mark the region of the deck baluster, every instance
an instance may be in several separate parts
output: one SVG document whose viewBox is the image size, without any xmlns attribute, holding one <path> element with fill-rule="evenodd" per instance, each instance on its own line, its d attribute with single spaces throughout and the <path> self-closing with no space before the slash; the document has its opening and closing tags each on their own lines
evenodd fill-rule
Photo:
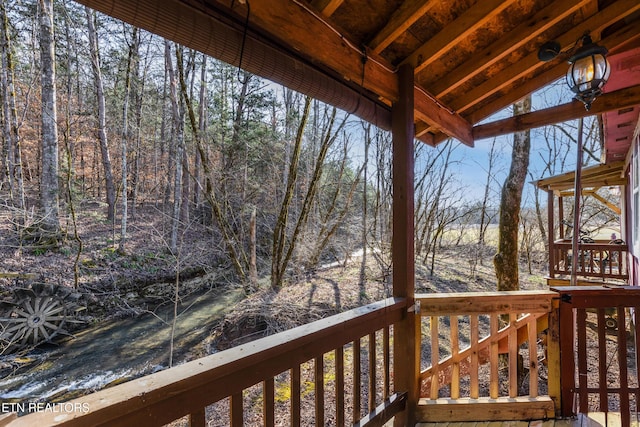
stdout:
<svg viewBox="0 0 640 427">
<path fill-rule="evenodd" d="M 325 424 L 324 421 L 324 358 L 322 355 L 314 358 L 315 384 L 315 421 L 317 426 L 322 426 Z"/>
<path fill-rule="evenodd" d="M 599 411 L 606 411 L 608 407 L 607 378 L 607 347 L 606 340 L 605 317 L 605 309 L 600 307 L 597 311 L 598 345 L 598 365 L 599 387 Z"/>
<path fill-rule="evenodd" d="M 274 378 L 270 378 L 263 381 L 263 421 L 265 427 L 274 427 L 275 423 L 274 407 L 275 403 Z"/>
<path fill-rule="evenodd" d="M 361 419 L 361 343 L 359 338 L 353 342 L 353 420 L 355 421 Z"/>
<path fill-rule="evenodd" d="M 497 399 L 499 395 L 499 378 L 498 374 L 499 356 L 499 344 L 496 338 L 493 338 L 490 346 L 490 398 Z M 497 313 L 492 313 L 490 317 L 490 332 L 492 337 L 496 337 L 498 332 L 498 325 L 499 321 Z"/>
<path fill-rule="evenodd" d="M 301 394 L 301 376 L 300 365 L 297 365 L 291 368 L 291 423 L 292 427 L 299 427 L 300 425 Z"/>
<path fill-rule="evenodd" d="M 336 404 L 336 423 L 337 427 L 343 427 L 345 424 L 344 381 L 344 346 L 339 346 L 335 351 L 335 384 L 336 396 L 335 400 Z"/>
<path fill-rule="evenodd" d="M 479 396 L 479 356 L 477 348 L 478 348 L 479 336 L 479 317 L 476 313 L 470 316 L 471 342 L 471 347 L 472 349 L 470 365 L 470 397 L 476 400 Z"/>
<path fill-rule="evenodd" d="M 431 316 L 430 319 L 431 343 L 431 360 L 433 372 L 432 376 L 434 379 L 431 383 L 430 399 L 437 399 L 439 395 L 439 383 L 438 379 L 439 373 L 439 347 L 439 331 L 438 327 L 439 317 L 437 316 Z"/>
<path fill-rule="evenodd" d="M 458 316 L 452 315 L 450 318 L 451 355 L 453 360 L 452 371 L 451 394 L 451 398 L 456 399 L 460 398 L 460 373 L 459 350 Z"/>
<path fill-rule="evenodd" d="M 242 392 L 232 394 L 231 398 L 230 411 L 231 427 L 242 427 L 244 424 L 244 420 L 243 399 Z"/>
<path fill-rule="evenodd" d="M 538 397 L 538 370 L 539 366 L 538 359 L 537 334 L 537 323 L 535 319 L 531 319 L 527 324 L 529 357 L 529 395 L 532 397 Z"/>
<path fill-rule="evenodd" d="M 369 334 L 368 339 L 368 353 L 369 373 L 368 390 L 369 394 L 368 399 L 368 410 L 369 412 L 373 411 L 376 406 L 376 340 L 376 336 L 375 332 Z"/>
</svg>

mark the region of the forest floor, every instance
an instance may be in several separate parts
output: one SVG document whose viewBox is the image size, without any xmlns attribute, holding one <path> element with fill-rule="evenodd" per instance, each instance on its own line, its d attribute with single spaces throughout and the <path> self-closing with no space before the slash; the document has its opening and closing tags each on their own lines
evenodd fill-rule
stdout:
<svg viewBox="0 0 640 427">
<path fill-rule="evenodd" d="M 215 235 L 195 220 L 181 233 L 178 253 L 172 254 L 168 249 L 169 222 L 166 215 L 151 206 L 139 210 L 129 224 L 125 253 L 116 250 L 121 225 L 108 223 L 105 219 L 105 208 L 103 204 L 85 203 L 78 210 L 77 226 L 83 249 L 79 256 L 77 289 L 83 294 L 83 322 L 74 333 L 78 337 L 84 335 L 86 329 L 100 329 L 111 323 L 136 321 L 152 315 L 158 318 L 161 308 L 173 303 L 176 271 L 180 271 L 179 296 L 181 301 L 214 290 L 239 288 L 224 261 L 224 250 Z M 230 304 L 226 315 L 206 325 L 207 330 L 196 344 L 191 340 L 186 348 L 176 350 L 176 359 L 179 363 L 334 314 L 390 296 L 389 265 L 369 252 L 363 271 L 361 253 L 309 273 L 301 273 L 291 278 L 281 292 L 270 290 L 268 279 L 261 279 L 259 289 L 235 304 Z M 44 250 L 21 243 L 17 237 L 11 212 L 3 211 L 0 217 L 0 300 L 13 298 L 13 288 L 29 285 L 27 280 L 2 277 L 2 273 L 32 274 L 39 280 L 71 288 L 75 287 L 74 270 L 78 244 L 73 238 L 73 225 L 65 224 L 69 234 L 66 243 L 56 250 Z M 436 258 L 431 273 L 431 260 L 416 265 L 416 292 L 433 292 L 494 291 L 496 287 L 492 261 L 493 249 L 487 248 L 484 254 L 476 254 L 470 246 L 443 248 Z M 531 275 L 522 265 L 520 283 L 522 289 L 545 289 L 545 263 L 533 263 Z M 4 365 L 9 368 L 11 377 L 19 374 L 14 362 Z M 0 379 L 8 375 L 0 362 Z M 118 343 L 126 348 L 128 343 Z"/>
<path fill-rule="evenodd" d="M 185 298 L 192 294 L 226 286 L 236 287 L 232 272 L 225 260 L 223 244 L 216 234 L 195 219 L 180 232 L 177 250 L 174 254 L 169 249 L 170 217 L 151 204 L 139 209 L 129 221 L 124 253 L 118 250 L 120 224 L 106 221 L 106 205 L 88 201 L 76 207 L 77 214 L 76 223 L 78 237 L 82 242 L 82 252 L 78 254 L 79 243 L 74 239 L 75 229 L 70 219 L 62 224 L 68 235 L 62 246 L 54 250 L 46 250 L 19 239 L 16 230 L 16 214 L 8 209 L 0 211 L 0 301 L 14 299 L 13 290 L 38 281 L 76 289 L 84 296 L 82 302 L 86 307 L 81 317 L 85 325 L 115 319 L 135 317 L 172 302 L 175 294 L 176 271 L 180 271 L 179 298 Z M 272 292 L 267 278 L 261 279 L 259 289 L 232 311 L 231 316 L 242 316 L 246 319 L 229 319 L 226 330 L 218 331 L 216 346 L 225 348 L 266 333 L 272 333 L 390 296 L 390 269 L 385 260 L 369 254 L 363 271 L 361 253 L 310 273 L 301 273 L 289 279 L 285 292 Z M 482 254 L 475 252 L 476 245 L 443 248 L 436 258 L 431 273 L 431 259 L 416 263 L 416 292 L 442 292 L 491 291 L 497 289 L 492 259 L 495 249 L 487 246 Z M 521 270 L 520 285 L 522 289 L 544 289 L 546 264 L 533 262 L 531 274 L 523 264 Z M 257 323 L 253 316 L 258 316 L 261 330 L 249 330 L 247 325 Z M 256 308 L 269 306 L 268 312 L 257 313 Z M 261 265 L 261 270 L 268 271 L 269 265 Z M 23 278 L 14 278 L 15 273 Z"/>
</svg>

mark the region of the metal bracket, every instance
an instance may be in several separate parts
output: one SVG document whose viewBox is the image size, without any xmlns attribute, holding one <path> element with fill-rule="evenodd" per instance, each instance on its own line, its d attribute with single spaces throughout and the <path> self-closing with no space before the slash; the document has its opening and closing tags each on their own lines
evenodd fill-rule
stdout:
<svg viewBox="0 0 640 427">
<path fill-rule="evenodd" d="M 409 307 L 408 306 L 407 312 L 410 313 L 416 313 L 418 316 L 420 313 L 420 301 L 415 301 L 415 303 Z"/>
</svg>

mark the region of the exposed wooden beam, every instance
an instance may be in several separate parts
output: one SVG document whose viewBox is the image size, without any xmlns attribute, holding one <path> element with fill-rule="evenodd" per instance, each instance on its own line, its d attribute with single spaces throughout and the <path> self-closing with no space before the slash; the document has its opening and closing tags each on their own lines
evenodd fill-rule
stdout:
<svg viewBox="0 0 640 427">
<path fill-rule="evenodd" d="M 626 185 L 626 178 L 623 174 L 625 164 L 624 160 L 612 163 L 592 166 L 583 168 L 581 172 L 582 178 L 581 184 L 583 188 L 598 186 Z M 575 179 L 575 170 L 558 175 L 541 179 L 536 182 L 537 187 L 543 190 L 548 191 L 560 192 L 564 190 L 568 190 L 573 188 Z M 564 194 L 557 193 L 559 196 Z"/>
<path fill-rule="evenodd" d="M 363 63 L 360 49 L 348 43 L 342 35 L 328 23 L 312 13 L 299 3 L 286 0 L 272 0 L 268 2 L 251 2 L 251 23 L 289 45 L 293 50 L 313 55 L 312 60 L 336 72 L 347 80 L 362 83 L 364 88 L 392 102 L 398 101 L 398 79 L 393 67 L 381 57 L 373 52 L 369 53 L 369 59 Z M 415 88 L 416 116 L 439 129 L 448 135 L 459 140 L 468 145 L 472 145 L 471 124 L 453 111 L 447 108 L 423 91 Z M 218 0 L 222 7 L 225 3 L 221 0 Z"/>
<path fill-rule="evenodd" d="M 372 51 L 379 54 L 404 32 L 410 28 L 419 18 L 425 14 L 435 5 L 439 3 L 439 0 L 409 0 L 404 2 L 393 14 L 383 29 L 379 32 L 375 36 L 368 45 Z"/>
<path fill-rule="evenodd" d="M 436 100 L 419 88 L 415 88 L 414 92 L 415 112 L 415 117 L 425 122 L 431 126 L 441 130 L 446 134 L 457 139 L 466 145 L 472 147 L 474 146 L 474 142 L 471 124 L 450 110 L 440 105 Z"/>
<path fill-rule="evenodd" d="M 414 116 L 414 73 L 409 65 L 402 65 L 398 71 L 400 96 L 398 101 L 392 105 L 392 141 L 393 151 L 392 162 L 393 220 L 392 227 L 393 295 L 405 297 L 409 305 L 413 305 L 415 290 L 414 234 Z M 405 317 L 394 331 L 394 360 L 403 360 L 403 363 L 394 364 L 394 391 L 402 392 L 407 391 L 407 404 L 404 411 L 398 415 L 405 425 L 415 425 L 415 406 L 419 397 L 416 372 L 419 372 L 419 360 L 416 356 L 415 324 L 414 313 L 405 313 Z M 400 420 L 395 420 L 398 426 Z"/>
<path fill-rule="evenodd" d="M 541 34 L 555 24 L 582 7 L 586 3 L 592 0 L 582 0 L 580 1 L 554 1 L 495 42 L 489 46 L 475 53 L 453 71 L 438 79 L 430 89 L 435 96 L 442 97 L 485 70 L 506 56 L 535 39 Z"/>
<path fill-rule="evenodd" d="M 314 0 L 312 4 L 318 10 L 326 17 L 330 17 L 345 0 Z"/>
<path fill-rule="evenodd" d="M 564 76 L 568 67 L 567 63 L 563 61 L 558 63 L 557 65 L 534 78 L 526 81 L 518 87 L 511 88 L 501 97 L 483 106 L 479 109 L 473 111 L 467 118 L 471 123 L 477 123 L 494 113 L 503 109 L 530 93 L 555 81 Z M 633 23 L 622 28 L 608 37 L 600 41 L 601 44 L 609 48 L 610 54 L 614 54 L 618 49 L 632 40 L 640 38 L 640 26 Z"/>
<path fill-rule="evenodd" d="M 430 125 L 426 123 L 421 121 L 417 121 L 415 125 L 415 131 L 416 137 L 423 135 L 428 132 L 431 128 L 431 126 Z"/>
<path fill-rule="evenodd" d="M 590 195 L 601 203 L 607 207 L 612 211 L 618 215 L 621 215 L 621 208 L 608 200 L 596 192 L 598 190 L 596 189 L 594 190 L 583 190 L 582 193 L 588 195 Z"/>
<path fill-rule="evenodd" d="M 479 102 L 508 87 L 521 78 L 534 72 L 539 68 L 545 66 L 545 62 L 540 61 L 537 56 L 537 52 L 533 52 L 499 73 L 493 78 L 481 84 L 469 91 L 463 96 L 457 98 L 451 103 L 455 111 L 461 113 L 470 109 Z M 567 51 L 585 32 L 590 31 L 595 42 L 601 41 L 595 35 L 600 33 L 603 29 L 640 9 L 640 3 L 636 0 L 622 0 L 613 4 L 597 14 L 589 18 L 560 36 L 555 40 Z"/>
<path fill-rule="evenodd" d="M 473 138 L 477 140 L 503 135 L 576 119 L 583 117 L 634 106 L 640 103 L 640 85 L 630 87 L 601 95 L 593 104 L 590 111 L 586 111 L 583 103 L 577 101 L 504 119 L 473 127 Z"/>
<path fill-rule="evenodd" d="M 438 59 L 445 53 L 452 48 L 462 39 L 469 35 L 495 17 L 516 0 L 484 0 L 478 2 L 469 9 L 453 22 L 447 26 L 405 59 L 402 63 L 411 65 L 417 74 Z"/>
</svg>

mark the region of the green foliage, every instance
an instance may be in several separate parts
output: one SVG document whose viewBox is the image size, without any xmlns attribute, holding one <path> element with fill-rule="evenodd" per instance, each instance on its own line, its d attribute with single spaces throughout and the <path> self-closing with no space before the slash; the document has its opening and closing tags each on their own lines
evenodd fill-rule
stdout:
<svg viewBox="0 0 640 427">
<path fill-rule="evenodd" d="M 32 253 L 37 256 L 40 256 L 45 254 L 48 252 L 48 248 L 36 247 L 32 249 Z"/>
</svg>

